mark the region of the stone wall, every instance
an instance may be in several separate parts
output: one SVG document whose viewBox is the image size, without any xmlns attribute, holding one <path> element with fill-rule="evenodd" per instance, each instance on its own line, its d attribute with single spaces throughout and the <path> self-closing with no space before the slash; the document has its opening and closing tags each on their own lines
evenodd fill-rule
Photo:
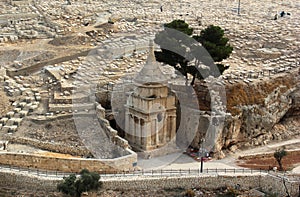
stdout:
<svg viewBox="0 0 300 197">
<path fill-rule="evenodd" d="M 118 132 L 111 127 L 108 121 L 108 120 L 105 119 L 105 110 L 99 103 L 96 108 L 96 114 L 100 124 L 104 131 L 109 137 L 112 141 L 112 142 L 121 147 L 125 149 L 127 149 L 129 148 L 129 144 L 127 140 L 124 139 L 119 136 L 118 137 Z"/>
<path fill-rule="evenodd" d="M 53 171 L 70 172 L 74 172 L 78 173 L 85 168 L 91 171 L 100 172 L 98 173 L 105 172 L 109 172 L 125 170 L 133 170 L 133 165 L 136 161 L 136 155 L 129 150 L 132 154 L 121 157 L 113 159 L 97 159 L 71 158 L 64 158 L 43 156 L 31 154 L 19 153 L 0 153 L 0 164 L 16 166 L 24 168 L 31 168 L 47 170 Z"/>
<path fill-rule="evenodd" d="M 31 2 L 28 0 L 11 0 L 10 3 L 11 1 L 11 5 L 16 6 L 22 6 L 27 5 Z"/>
<path fill-rule="evenodd" d="M 49 112 L 53 112 L 62 111 L 67 112 L 75 110 L 83 111 L 84 110 L 91 110 L 95 108 L 94 105 L 95 104 L 75 104 L 66 104 L 64 103 L 72 102 L 72 100 L 61 100 L 61 104 L 55 104 L 51 103 L 48 105 L 49 109 Z"/>
<path fill-rule="evenodd" d="M 192 188 L 217 189 L 221 187 L 230 187 L 235 188 L 239 185 L 240 189 L 250 189 L 255 188 L 260 189 L 264 192 L 278 196 L 285 196 L 286 192 L 281 178 L 267 174 L 258 175 L 258 174 L 247 175 L 202 175 L 170 177 L 153 177 L 125 178 L 124 177 L 117 179 L 109 180 L 102 179 L 102 189 L 109 190 L 129 190 L 152 189 L 170 189 L 183 188 L 188 189 Z M 44 191 L 55 191 L 57 185 L 61 180 L 61 178 L 47 177 L 42 177 L 28 174 L 27 172 L 11 172 L 7 170 L 0 170 L 0 187 L 16 187 L 21 189 L 25 189 L 33 191 L 41 190 Z M 298 197 L 299 191 L 298 184 L 300 183 L 287 181 L 286 184 L 291 197 Z"/>
<path fill-rule="evenodd" d="M 26 172 L 14 172 L 0 170 L 0 187 L 9 188 L 15 188 L 24 189 L 32 191 L 56 191 L 57 184 L 61 181 L 61 178 L 55 178 L 41 177 L 30 175 Z"/>
<path fill-rule="evenodd" d="M 281 180 L 275 177 L 265 174 L 260 175 L 208 175 L 180 177 L 149 177 L 133 179 L 107 180 L 103 180 L 103 185 L 101 186 L 105 189 L 110 189 L 115 190 L 122 189 L 126 188 L 127 190 L 150 189 L 168 189 L 183 188 L 187 189 L 192 188 L 198 188 L 217 189 L 221 187 L 230 187 L 235 188 L 239 184 L 241 189 L 245 189 L 260 188 L 265 192 L 276 194 L 276 196 L 285 196 L 286 194 L 284 186 Z M 286 183 L 291 196 L 296 197 L 299 191 L 298 185 L 295 183 Z"/>
<path fill-rule="evenodd" d="M 69 56 L 60 57 L 48 60 L 32 65 L 25 67 L 23 67 L 17 70 L 7 70 L 7 75 L 11 77 L 17 76 L 20 75 L 29 75 L 30 73 L 38 71 L 38 70 L 47 65 L 52 65 L 67 61 L 75 59 L 82 56 L 86 56 L 89 54 L 90 50 L 86 50 Z"/>
<path fill-rule="evenodd" d="M 57 143 L 52 143 L 38 140 L 30 138 L 7 135 L 5 137 L 6 141 L 7 140 L 11 143 L 23 144 L 28 145 L 41 149 L 64 154 L 68 154 L 76 156 L 87 156 L 91 155 L 90 151 L 85 147 L 74 147 Z"/>
<path fill-rule="evenodd" d="M 276 196 L 287 196 L 286 190 L 283 181 L 283 179 L 279 177 L 272 175 L 269 174 L 264 177 L 260 178 L 260 182 L 262 191 L 274 194 L 276 194 Z M 299 181 L 290 181 L 286 180 L 285 183 L 291 197 L 299 197 L 300 191 L 299 185 Z"/>
<path fill-rule="evenodd" d="M 125 188 L 129 190 L 142 189 L 148 189 L 152 188 L 159 189 L 166 189 L 185 188 L 185 189 L 198 187 L 210 189 L 214 189 L 226 186 L 230 186 L 234 188 L 237 184 L 241 185 L 242 189 L 256 188 L 259 187 L 258 176 L 236 176 L 224 175 L 220 176 L 216 175 L 200 175 L 202 176 L 194 175 L 196 176 L 191 176 L 183 177 L 185 176 L 171 177 L 153 177 L 134 179 L 127 179 L 126 181 L 122 180 L 118 180 L 111 181 L 103 180 L 103 185 L 102 185 L 104 189 L 111 189 L 115 190 Z"/>
</svg>

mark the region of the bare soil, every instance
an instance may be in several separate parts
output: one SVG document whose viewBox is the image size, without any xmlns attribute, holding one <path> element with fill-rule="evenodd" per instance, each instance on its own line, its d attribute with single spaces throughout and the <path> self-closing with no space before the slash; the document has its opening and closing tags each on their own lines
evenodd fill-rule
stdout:
<svg viewBox="0 0 300 197">
<path fill-rule="evenodd" d="M 83 144 L 76 131 L 76 127 L 72 118 L 65 118 L 64 119 L 60 119 L 49 121 L 44 123 L 40 123 L 29 120 L 24 120 L 21 125 L 17 132 L 14 135 L 21 137 L 26 137 L 35 139 L 43 141 L 50 142 L 60 143 L 72 146 L 83 146 Z"/>
<path fill-rule="evenodd" d="M 237 161 L 237 165 L 243 167 L 254 169 L 258 169 L 267 170 L 273 169 L 273 167 L 277 167 L 278 170 L 279 166 L 273 155 L 274 154 L 267 153 L 269 154 L 264 154 L 254 155 L 239 157 Z M 298 165 L 300 165 L 300 150 L 296 150 L 298 151 L 288 151 L 288 154 L 282 160 L 282 162 L 284 170 L 290 170 L 297 166 Z"/>
</svg>

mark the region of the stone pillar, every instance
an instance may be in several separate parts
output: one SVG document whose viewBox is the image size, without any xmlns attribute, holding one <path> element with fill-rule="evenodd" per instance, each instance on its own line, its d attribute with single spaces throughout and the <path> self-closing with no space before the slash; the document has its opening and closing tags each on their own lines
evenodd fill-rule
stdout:
<svg viewBox="0 0 300 197">
<path fill-rule="evenodd" d="M 137 144 L 138 144 L 138 137 L 139 133 L 138 128 L 138 122 L 139 122 L 137 117 L 135 115 L 133 119 L 134 131 L 133 133 L 134 137 L 133 135 L 134 143 Z"/>
<path fill-rule="evenodd" d="M 134 143 L 134 117 L 131 115 L 130 114 L 129 121 L 130 119 L 129 124 L 129 131 L 130 137 L 129 138 L 131 143 Z"/>
<path fill-rule="evenodd" d="M 144 119 L 140 119 L 141 129 L 141 144 L 142 148 L 144 148 L 146 144 L 146 140 L 145 125 L 145 120 Z"/>
<path fill-rule="evenodd" d="M 155 121 L 155 142 L 156 140 L 155 145 L 158 145 L 159 143 L 159 137 L 158 126 L 158 122 L 156 118 Z"/>
<path fill-rule="evenodd" d="M 170 120 L 170 124 L 171 128 L 170 129 L 171 135 L 169 136 L 171 136 L 170 140 L 175 140 L 176 136 L 176 116 L 171 116 Z"/>
<path fill-rule="evenodd" d="M 162 144 L 166 144 L 167 140 L 167 136 L 168 132 L 167 128 L 168 120 L 169 116 L 165 117 L 163 124 L 163 131 L 162 129 L 163 133 L 162 132 L 163 137 Z"/>
<path fill-rule="evenodd" d="M 143 144 L 142 143 L 142 136 L 141 123 L 141 119 L 139 118 L 137 118 L 136 127 L 137 125 L 136 132 L 136 143 L 139 145 Z"/>
<path fill-rule="evenodd" d="M 125 138 L 128 139 L 129 139 L 129 131 L 130 133 L 129 128 L 130 130 L 129 119 L 130 119 L 129 114 L 128 112 L 125 112 Z"/>
<path fill-rule="evenodd" d="M 145 127 L 144 125 L 145 131 L 145 140 L 146 142 L 145 145 L 147 151 L 150 146 L 151 146 L 152 142 L 150 141 L 152 141 L 151 134 L 151 121 L 147 122 L 145 122 Z"/>
<path fill-rule="evenodd" d="M 152 119 L 151 122 L 151 146 L 155 145 L 156 143 L 156 124 L 155 119 Z"/>
</svg>

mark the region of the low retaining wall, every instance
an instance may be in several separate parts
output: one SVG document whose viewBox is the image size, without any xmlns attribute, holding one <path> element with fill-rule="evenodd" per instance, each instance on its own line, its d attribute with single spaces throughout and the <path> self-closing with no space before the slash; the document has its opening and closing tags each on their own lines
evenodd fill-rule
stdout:
<svg viewBox="0 0 300 197">
<path fill-rule="evenodd" d="M 41 149 L 59 153 L 68 154 L 76 156 L 84 156 L 86 157 L 92 154 L 90 152 L 86 147 L 83 146 L 81 147 L 73 147 L 66 145 L 56 143 L 46 142 L 34 139 L 29 138 L 21 137 L 6 135 L 5 138 L 7 140 L 11 143 L 23 144 L 28 145 Z"/>
<path fill-rule="evenodd" d="M 262 190 L 269 193 L 278 194 L 275 196 L 287 196 L 286 190 L 283 182 L 283 178 L 274 176 L 269 174 L 268 174 L 260 180 Z M 290 181 L 286 180 L 285 183 L 288 190 L 291 196 L 292 197 L 299 197 L 300 193 L 300 182 L 298 177 L 298 181 Z"/>
<path fill-rule="evenodd" d="M 261 177 L 256 175 L 248 176 L 232 176 L 226 175 L 222 176 L 214 175 L 203 175 L 199 176 L 195 175 L 194 176 L 180 177 L 151 177 L 142 179 L 142 178 L 135 179 L 119 180 L 115 180 L 111 181 L 103 180 L 102 185 L 103 189 L 110 189 L 114 190 L 123 189 L 133 190 L 142 189 L 169 189 L 182 188 L 186 189 L 193 188 L 200 188 L 215 189 L 226 186 L 230 186 L 234 188 L 238 184 L 240 184 L 242 190 L 243 189 L 255 188 L 259 187 L 259 183 L 258 178 Z"/>
<path fill-rule="evenodd" d="M 0 171 L 0 187 L 7 188 L 14 188 L 23 189 L 31 191 L 56 191 L 57 184 L 63 180 L 60 178 L 55 178 L 41 177 L 30 175 L 25 172 L 24 173 L 18 172 Z"/>
<path fill-rule="evenodd" d="M 183 189 L 198 188 L 209 189 L 213 190 L 222 187 L 229 187 L 236 188 L 237 186 L 241 189 L 261 188 L 263 191 L 276 196 L 286 196 L 285 188 L 280 178 L 267 174 L 239 175 L 211 175 L 197 175 L 182 177 L 145 177 L 131 178 L 133 177 L 125 178 L 127 177 L 114 178 L 114 180 L 106 180 L 101 179 L 102 185 L 101 190 L 129 190 L 152 189 L 168 189 L 185 188 Z M 57 184 L 63 179 L 52 177 L 42 177 L 28 174 L 27 172 L 13 172 L 1 170 L 0 173 L 0 187 L 9 187 L 25 189 L 32 191 L 40 190 L 45 191 L 55 191 Z M 299 182 L 287 182 L 287 187 L 291 197 L 298 197 L 299 193 L 299 187 L 298 189 Z"/>
<path fill-rule="evenodd" d="M 86 56 L 89 54 L 90 50 L 86 50 L 81 52 L 67 56 L 54 58 L 52 59 L 43 61 L 33 65 L 16 70 L 7 70 L 7 75 L 11 77 L 17 76 L 20 75 L 28 75 L 32 73 L 37 71 L 43 67 L 47 65 L 52 65 L 67 61 L 75 59 L 82 56 Z"/>
<path fill-rule="evenodd" d="M 110 126 L 109 122 L 106 118 L 105 120 L 105 110 L 99 103 L 96 108 L 96 114 L 98 119 L 101 126 L 104 131 L 114 144 L 115 144 L 125 149 L 127 149 L 129 148 L 129 144 L 127 140 L 122 138 L 119 135 L 118 137 L 118 132 Z"/>
<path fill-rule="evenodd" d="M 0 153 L 0 164 L 16 166 L 24 168 L 32 168 L 48 170 L 53 171 L 70 172 L 77 173 L 84 169 L 101 173 L 102 172 L 109 172 L 120 171 L 125 169 L 132 170 L 133 168 L 133 163 L 135 163 L 137 159 L 137 155 L 129 150 L 128 150 L 131 154 L 121 157 L 113 159 L 95 159 L 73 158 L 64 158 L 50 157 L 31 154 L 19 153 Z"/>
<path fill-rule="evenodd" d="M 196 176 L 198 175 L 183 177 L 147 177 L 134 179 L 132 178 L 116 180 L 102 180 L 102 189 L 120 190 L 124 189 L 128 190 L 149 189 L 169 189 L 182 188 L 186 189 L 195 188 L 217 189 L 221 187 L 229 187 L 236 188 L 237 186 L 241 189 L 248 190 L 254 188 L 261 188 L 265 192 L 279 196 L 286 196 L 286 193 L 282 179 L 266 174 L 258 174 L 254 175 L 206 175 Z M 287 182 L 286 184 L 291 197 L 298 197 L 299 191 L 299 182 Z"/>
</svg>

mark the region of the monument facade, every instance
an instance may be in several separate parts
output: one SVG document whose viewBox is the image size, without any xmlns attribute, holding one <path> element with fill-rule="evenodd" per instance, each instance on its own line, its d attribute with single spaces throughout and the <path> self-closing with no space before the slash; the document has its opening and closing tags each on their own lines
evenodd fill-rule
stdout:
<svg viewBox="0 0 300 197">
<path fill-rule="evenodd" d="M 175 93 L 170 90 L 167 85 L 167 78 L 160 69 L 160 65 L 155 59 L 153 42 L 150 42 L 150 52 L 145 65 L 137 75 L 134 80 L 135 87 L 133 91 L 128 93 L 127 102 L 125 106 L 125 137 L 129 142 L 133 149 L 140 152 L 151 151 L 171 144 L 175 146 L 176 134 L 176 100 Z"/>
</svg>

